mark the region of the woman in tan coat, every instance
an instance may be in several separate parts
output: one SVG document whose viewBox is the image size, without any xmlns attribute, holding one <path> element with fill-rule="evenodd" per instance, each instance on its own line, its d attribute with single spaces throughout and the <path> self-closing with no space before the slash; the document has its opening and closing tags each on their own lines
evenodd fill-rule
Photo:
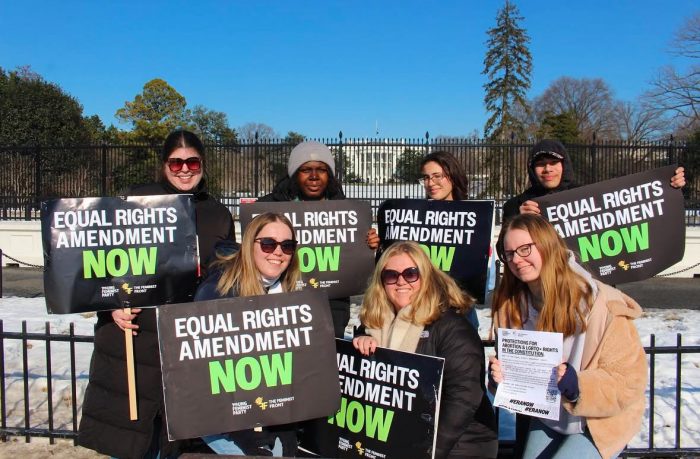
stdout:
<svg viewBox="0 0 700 459">
<path fill-rule="evenodd" d="M 495 295 L 493 303 L 493 329 L 506 328 L 559 332 L 564 336 L 563 363 L 557 367 L 558 387 L 563 397 L 559 421 L 532 418 L 525 446 L 524 458 L 551 457 L 615 457 L 640 428 L 645 402 L 644 394 L 647 382 L 647 360 L 633 321 L 642 314 L 640 306 L 622 292 L 595 280 L 576 263 L 572 254 L 550 224 L 537 215 L 522 214 L 509 221 L 502 229 L 497 244 L 498 255 L 507 265 L 503 279 Z M 504 380 L 504 372 L 498 359 L 490 358 L 490 379 L 495 386 Z"/>
</svg>

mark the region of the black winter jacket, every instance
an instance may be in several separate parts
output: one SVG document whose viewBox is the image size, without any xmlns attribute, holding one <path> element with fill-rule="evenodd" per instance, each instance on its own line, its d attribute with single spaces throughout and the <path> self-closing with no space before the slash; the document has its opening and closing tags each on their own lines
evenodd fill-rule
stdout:
<svg viewBox="0 0 700 459">
<path fill-rule="evenodd" d="M 520 213 L 519 207 L 526 201 L 530 200 L 550 194 L 579 187 L 573 180 L 573 172 L 571 160 L 566 151 L 559 152 L 565 157 L 562 161 L 562 178 L 558 187 L 554 189 L 543 188 L 534 172 L 533 157 L 537 151 L 533 149 L 530 153 L 528 160 L 528 174 L 530 182 L 530 187 L 522 193 L 513 197 L 506 201 L 503 207 L 503 213 L 502 222 L 505 222 Z"/>
<path fill-rule="evenodd" d="M 289 201 L 304 200 L 302 196 L 300 196 L 299 191 L 295 190 L 293 179 L 287 176 L 276 184 L 271 193 L 258 198 L 258 202 L 282 202 Z M 335 186 L 329 185 L 326 190 L 324 199 L 335 200 L 345 199 L 345 196 L 339 184 Z"/>
<path fill-rule="evenodd" d="M 138 421 L 129 420 L 124 332 L 117 327 L 108 311 L 98 313 L 98 321 L 95 327 L 95 340 L 90 371 L 90 379 L 85 395 L 78 438 L 80 445 L 98 452 L 120 458 L 143 458 L 149 451 L 154 435 L 159 438 L 161 457 L 165 457 L 177 451 L 177 443 L 168 441 L 164 422 L 162 383 L 155 311 L 153 307 L 142 310 L 134 322 L 139 325 L 138 335 L 133 340 L 136 371 L 136 389 L 138 397 Z M 194 195 L 201 260 L 207 260 L 212 257 L 217 241 L 235 237 L 231 215 L 227 209 L 206 192 L 201 182 Z M 129 191 L 129 195 L 177 194 L 182 193 L 165 182 L 139 186 Z M 184 297 L 191 299 L 195 292 L 183 292 Z"/>
<path fill-rule="evenodd" d="M 494 412 L 486 393 L 485 380 L 485 362 L 483 346 L 481 340 L 473 326 L 461 315 L 451 308 L 442 314 L 438 320 L 424 327 L 424 332 L 416 348 L 416 353 L 445 358 L 436 447 L 434 457 L 438 459 L 472 457 L 496 458 L 498 449 L 497 428 Z"/>
</svg>

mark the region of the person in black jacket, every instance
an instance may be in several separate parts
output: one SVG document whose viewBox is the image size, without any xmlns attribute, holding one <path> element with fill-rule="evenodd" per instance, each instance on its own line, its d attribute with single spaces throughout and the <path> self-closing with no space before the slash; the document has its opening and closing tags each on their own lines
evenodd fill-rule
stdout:
<svg viewBox="0 0 700 459">
<path fill-rule="evenodd" d="M 521 213 L 539 213 L 539 206 L 531 200 L 548 194 L 575 188 L 579 186 L 573 181 L 573 170 L 570 158 L 563 144 L 557 140 L 545 139 L 534 145 L 530 151 L 528 161 L 528 175 L 531 186 L 522 193 L 511 198 L 503 205 L 503 222 Z"/>
<path fill-rule="evenodd" d="M 345 198 L 342 188 L 335 176 L 335 162 L 329 148 L 320 142 L 312 141 L 305 141 L 300 143 L 292 149 L 288 162 L 288 174 L 276 184 L 271 193 L 259 198 L 257 202 L 309 201 L 330 200 L 340 200 Z M 335 337 L 343 338 L 350 316 L 350 301 L 348 297 L 329 299 L 334 327 Z"/>
<path fill-rule="evenodd" d="M 498 449 L 497 430 L 494 412 L 486 394 L 485 377 L 484 348 L 476 331 L 461 313 L 474 302 L 462 292 L 451 277 L 434 267 L 429 258 L 416 242 L 400 241 L 387 248 L 379 259 L 364 297 L 360 317 L 363 328 L 353 340 L 353 346 L 365 355 L 370 355 L 379 346 L 402 351 L 441 357 L 445 359 L 434 458 L 496 458 Z"/>
<path fill-rule="evenodd" d="M 578 186 L 573 180 L 573 170 L 571 160 L 563 144 L 559 140 L 545 139 L 535 144 L 530 151 L 528 162 L 528 174 L 531 186 L 522 193 L 511 198 L 503 205 L 503 223 L 517 215 L 524 213 L 540 214 L 539 206 L 533 199 L 549 194 L 572 189 Z M 680 188 L 685 185 L 684 168 L 679 166 L 671 180 L 671 187 Z"/>
<path fill-rule="evenodd" d="M 155 312 L 154 307 L 142 310 L 137 308 L 130 315 L 121 310 L 99 312 L 95 332 L 95 340 L 90 372 L 90 378 L 84 401 L 78 439 L 80 445 L 118 458 L 138 458 L 173 457 L 177 455 L 177 444 L 168 441 L 164 426 L 163 394 Z M 195 203 L 196 221 L 201 263 L 205 263 L 213 256 L 216 243 L 225 239 L 234 240 L 235 236 L 232 217 L 228 209 L 208 194 L 203 176 L 204 168 L 204 147 L 195 134 L 181 129 L 172 133 L 166 138 L 162 154 L 162 180 L 157 183 L 133 187 L 127 194 L 132 195 L 192 194 Z M 138 404 L 138 421 L 129 420 L 124 329 L 134 330 L 134 350 Z M 195 291 L 181 292 L 183 301 L 191 301 Z"/>
</svg>

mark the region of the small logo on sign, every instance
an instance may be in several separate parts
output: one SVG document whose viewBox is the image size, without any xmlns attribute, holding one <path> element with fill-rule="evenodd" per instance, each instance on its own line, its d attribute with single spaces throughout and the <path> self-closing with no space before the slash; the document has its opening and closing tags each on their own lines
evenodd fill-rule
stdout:
<svg viewBox="0 0 700 459">
<path fill-rule="evenodd" d="M 622 260 L 618 262 L 618 266 L 622 268 L 625 272 L 626 271 L 630 268 L 630 264 L 627 263 L 623 260 Z"/>
<path fill-rule="evenodd" d="M 131 294 L 133 290 L 134 289 L 130 287 L 128 283 L 124 283 L 121 285 L 121 289 L 128 294 Z"/>
<path fill-rule="evenodd" d="M 359 455 L 364 455 L 364 448 L 362 447 L 362 443 L 359 441 L 355 443 L 355 446 L 357 450 Z"/>
<path fill-rule="evenodd" d="M 256 406 L 257 405 L 262 409 L 260 410 L 264 410 L 267 408 L 268 404 L 268 402 L 264 401 L 262 397 L 259 397 L 255 399 Z"/>
<path fill-rule="evenodd" d="M 313 288 L 319 288 L 319 282 L 315 278 L 311 278 L 309 281 L 309 282 Z"/>
</svg>

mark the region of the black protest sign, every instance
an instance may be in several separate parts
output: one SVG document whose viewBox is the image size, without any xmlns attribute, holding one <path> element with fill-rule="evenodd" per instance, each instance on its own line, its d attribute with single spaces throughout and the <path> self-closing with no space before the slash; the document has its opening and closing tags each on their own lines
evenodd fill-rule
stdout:
<svg viewBox="0 0 700 459">
<path fill-rule="evenodd" d="M 335 415 L 323 420 L 316 421 L 303 438 L 301 447 L 324 457 L 353 458 L 363 456 L 369 458 L 431 458 L 437 433 L 439 401 L 444 359 L 380 348 L 370 357 L 362 356 L 349 341 L 336 340 L 337 350 L 337 361 L 342 395 L 340 409 Z"/>
<path fill-rule="evenodd" d="M 163 195 L 159 196 L 135 196 L 124 199 L 111 197 L 58 199 L 42 203 L 42 237 L 45 261 L 44 284 L 47 308 L 50 313 L 74 313 L 115 309 L 125 307 L 143 307 L 191 300 L 196 285 L 197 267 L 197 243 L 194 206 L 189 195 Z"/>
<path fill-rule="evenodd" d="M 381 239 L 381 250 L 385 249 L 394 242 L 400 240 L 408 240 L 418 242 L 438 269 L 446 272 L 481 303 L 484 303 L 489 250 L 493 233 L 494 201 L 445 201 L 414 199 L 396 199 L 384 201 L 378 211 L 379 234 Z"/>
<path fill-rule="evenodd" d="M 240 219 L 243 232 L 254 217 L 265 212 L 272 212 L 286 215 L 295 228 L 295 236 L 299 243 L 297 251 L 302 276 L 303 288 L 319 288 L 325 290 L 331 299 L 340 298 L 363 293 L 367 285 L 367 280 L 374 267 L 372 251 L 366 246 L 366 235 L 371 225 L 371 211 L 369 203 L 364 201 L 338 200 L 326 200 L 310 202 L 297 201 L 289 202 L 257 202 L 240 206 Z"/>
<path fill-rule="evenodd" d="M 574 189 L 548 195 L 537 199 L 542 215 L 548 220 L 594 276 L 609 284 L 616 284 L 649 278 L 681 260 L 684 254 L 685 242 L 685 230 L 683 196 L 681 190 L 670 187 L 670 180 L 677 166 L 667 166 L 661 168 L 621 177 Z"/>
<path fill-rule="evenodd" d="M 236 298 L 229 298 L 160 307 L 157 311 L 158 329 L 168 434 L 171 439 L 182 439 L 271 425 L 282 424 L 329 415 L 337 410 L 339 405 L 338 371 L 335 362 L 334 333 L 326 294 L 320 290 Z"/>
</svg>

